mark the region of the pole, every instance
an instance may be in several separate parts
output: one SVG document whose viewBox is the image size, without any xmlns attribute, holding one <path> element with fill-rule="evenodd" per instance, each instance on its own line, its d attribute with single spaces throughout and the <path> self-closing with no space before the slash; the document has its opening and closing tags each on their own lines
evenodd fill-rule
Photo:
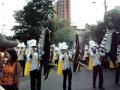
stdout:
<svg viewBox="0 0 120 90">
<path fill-rule="evenodd" d="M 105 14 L 107 11 L 107 6 L 106 2 L 108 1 L 104 0 L 104 2 Z"/>
</svg>

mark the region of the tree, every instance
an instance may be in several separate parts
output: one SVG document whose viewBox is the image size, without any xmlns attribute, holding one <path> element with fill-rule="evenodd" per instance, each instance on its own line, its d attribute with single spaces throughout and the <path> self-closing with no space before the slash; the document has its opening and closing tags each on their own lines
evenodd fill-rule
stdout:
<svg viewBox="0 0 120 90">
<path fill-rule="evenodd" d="M 113 29 L 114 28 L 116 30 L 120 31 L 120 6 L 116 6 L 115 8 L 107 12 L 104 17 L 104 21 L 106 25 L 108 28 L 109 29 Z"/>
<path fill-rule="evenodd" d="M 60 29 L 54 33 L 54 41 L 56 44 L 60 42 L 67 42 L 68 46 L 72 40 L 73 41 L 74 36 L 73 38 L 74 34 L 74 33 L 70 28 L 66 27 L 68 28 L 65 27 L 61 29 Z"/>
<path fill-rule="evenodd" d="M 88 25 L 90 26 L 89 30 L 90 28 L 90 32 L 86 33 L 85 37 L 88 38 L 86 37 L 94 39 L 94 41 L 95 41 L 99 44 L 100 44 L 104 36 L 105 32 L 103 31 L 107 28 L 106 27 L 103 21 L 99 21 L 98 20 L 97 25 Z M 88 41 L 88 40 L 87 39 L 87 41 Z"/>
<path fill-rule="evenodd" d="M 16 21 L 18 24 L 19 25 L 15 25 L 12 30 L 16 31 L 15 32 L 15 36 L 13 37 L 18 38 L 22 40 L 33 39 L 34 39 L 38 40 L 39 38 L 40 32 L 42 27 L 44 27 L 46 22 L 50 19 L 53 18 L 54 11 L 53 7 L 53 3 L 52 0 L 32 0 L 30 1 L 29 1 L 25 7 L 24 6 L 23 10 L 16 11 L 14 15 L 14 17 Z"/>
<path fill-rule="evenodd" d="M 91 31 L 91 35 L 95 38 L 95 41 L 99 44 L 100 44 L 104 36 L 106 28 L 104 22 L 103 21 L 99 21 L 98 20 L 97 25 L 93 26 Z"/>
<path fill-rule="evenodd" d="M 56 35 L 55 33 L 57 32 L 60 32 L 58 31 L 62 29 L 63 31 L 65 29 L 66 31 L 66 27 L 69 31 L 72 30 L 68 27 L 71 27 L 69 25 L 69 21 L 63 19 L 57 18 L 51 18 L 53 19 L 49 19 L 45 24 L 45 27 L 48 27 L 51 32 L 50 34 L 51 44 L 57 43 L 55 42 L 56 40 L 55 34 Z M 58 34 L 59 34 L 60 33 L 58 33 Z"/>
<path fill-rule="evenodd" d="M 118 45 L 120 42 L 120 6 L 116 6 L 115 8 L 107 12 L 104 17 L 104 21 L 108 29 L 115 29 L 118 33 L 119 31 L 118 38 Z"/>
</svg>

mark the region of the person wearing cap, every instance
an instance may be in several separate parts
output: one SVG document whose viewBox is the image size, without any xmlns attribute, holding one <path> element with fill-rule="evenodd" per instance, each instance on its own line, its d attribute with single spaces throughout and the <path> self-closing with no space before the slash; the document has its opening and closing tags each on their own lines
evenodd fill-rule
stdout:
<svg viewBox="0 0 120 90">
<path fill-rule="evenodd" d="M 25 48 L 21 47 L 20 51 L 18 53 L 19 58 L 19 62 L 22 68 L 22 75 L 24 78 L 24 71 L 25 67 L 26 57 Z"/>
<path fill-rule="evenodd" d="M 95 90 L 96 86 L 96 81 L 98 73 L 99 75 L 99 89 L 100 89 L 104 90 L 103 85 L 103 70 L 101 64 L 100 58 L 100 54 L 97 49 L 97 46 L 94 44 L 91 49 L 90 54 L 92 56 L 93 64 L 93 87 Z"/>
<path fill-rule="evenodd" d="M 63 64 L 63 68 L 62 66 L 63 72 L 63 90 L 66 90 L 66 86 L 67 76 L 68 78 L 68 90 L 71 90 L 72 77 L 71 64 L 70 57 L 67 51 L 67 46 L 65 45 L 63 45 L 61 49 L 61 52 L 60 59 Z"/>
<path fill-rule="evenodd" d="M 89 62 L 89 56 L 90 58 L 89 53 L 89 46 L 87 45 L 85 45 L 84 58 L 85 59 L 87 66 Z"/>
<path fill-rule="evenodd" d="M 55 47 L 54 56 L 55 57 L 54 60 L 55 64 L 58 65 L 59 56 L 58 52 L 58 48 L 56 47 Z"/>
<path fill-rule="evenodd" d="M 41 90 L 41 73 L 40 69 L 39 60 L 38 61 L 39 56 L 37 51 L 37 47 L 35 45 L 31 47 L 31 54 L 27 56 L 28 59 L 26 60 L 29 60 L 30 64 L 30 85 L 31 83 L 30 87 L 31 85 L 31 90 Z"/>
<path fill-rule="evenodd" d="M 119 84 L 119 80 L 120 72 L 120 45 L 118 45 L 117 50 L 117 59 L 116 64 L 117 62 L 117 67 L 115 73 L 115 84 Z"/>
</svg>

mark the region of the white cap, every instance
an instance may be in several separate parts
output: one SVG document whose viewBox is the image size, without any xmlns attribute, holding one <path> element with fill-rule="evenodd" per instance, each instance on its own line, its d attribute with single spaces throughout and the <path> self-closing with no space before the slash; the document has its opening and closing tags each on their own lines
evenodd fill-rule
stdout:
<svg viewBox="0 0 120 90">
<path fill-rule="evenodd" d="M 64 45 L 60 48 L 63 49 L 67 49 L 69 47 L 66 45 Z"/>
<path fill-rule="evenodd" d="M 21 43 L 20 42 L 17 46 L 17 47 L 21 47 Z"/>
<path fill-rule="evenodd" d="M 58 51 L 58 49 L 59 48 L 55 47 L 55 51 Z"/>
<path fill-rule="evenodd" d="M 25 45 L 23 41 L 21 44 L 21 47 L 25 47 Z"/>
<path fill-rule="evenodd" d="M 69 46 L 65 44 L 67 43 L 63 42 L 60 48 L 61 49 L 67 49 L 68 47 Z"/>
<path fill-rule="evenodd" d="M 53 45 L 50 46 L 54 48 L 55 46 L 55 45 L 54 43 Z"/>
<path fill-rule="evenodd" d="M 30 40 L 27 42 L 27 43 L 29 47 L 36 46 L 36 40 L 34 39 Z"/>
<path fill-rule="evenodd" d="M 90 39 L 89 44 L 90 48 L 94 46 L 95 45 L 95 41 L 91 40 Z"/>
</svg>

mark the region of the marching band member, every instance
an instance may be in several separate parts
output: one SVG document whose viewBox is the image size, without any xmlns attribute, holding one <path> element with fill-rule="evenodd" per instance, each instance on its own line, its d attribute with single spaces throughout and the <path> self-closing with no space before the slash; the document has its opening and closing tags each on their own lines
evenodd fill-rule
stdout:
<svg viewBox="0 0 120 90">
<path fill-rule="evenodd" d="M 19 62 L 22 68 L 22 76 L 24 76 L 24 72 L 26 60 L 25 56 L 26 57 L 25 49 L 25 45 L 23 45 L 23 42 L 20 47 L 20 49 L 18 53 L 18 58 L 19 56 L 18 60 L 19 58 Z"/>
<path fill-rule="evenodd" d="M 100 89 L 104 90 L 103 85 L 103 70 L 101 64 L 100 58 L 100 54 L 98 54 L 97 50 L 97 46 L 95 45 L 93 45 L 92 49 L 91 47 L 90 55 L 92 56 L 93 64 L 93 88 L 96 88 L 96 80 L 98 73 L 99 75 L 99 89 Z"/>
<path fill-rule="evenodd" d="M 120 70 L 120 45 L 118 45 L 117 50 L 117 61 L 116 62 L 118 65 L 116 69 L 115 76 L 115 84 L 118 84 L 119 82 Z"/>
<path fill-rule="evenodd" d="M 72 77 L 71 64 L 67 51 L 67 45 L 62 44 L 64 45 L 61 47 L 61 50 L 62 54 L 60 55 L 60 59 L 63 64 L 63 68 L 62 66 L 63 72 L 63 90 L 66 90 L 66 81 L 68 76 L 68 90 L 71 90 Z"/>
<path fill-rule="evenodd" d="M 59 48 L 55 47 L 54 56 L 55 57 L 54 60 L 56 65 L 58 65 L 59 56 L 58 49 Z"/>
<path fill-rule="evenodd" d="M 30 47 L 31 54 L 27 56 L 28 59 L 30 63 L 30 72 L 31 86 L 31 90 L 41 90 L 41 78 L 40 65 L 38 58 L 39 58 L 38 51 L 37 53 L 36 41 L 32 40 L 30 42 L 31 45 L 29 45 Z"/>
<path fill-rule="evenodd" d="M 88 65 L 89 59 L 89 46 L 87 45 L 85 45 L 84 56 L 84 60 L 86 60 L 86 64 Z"/>
</svg>

